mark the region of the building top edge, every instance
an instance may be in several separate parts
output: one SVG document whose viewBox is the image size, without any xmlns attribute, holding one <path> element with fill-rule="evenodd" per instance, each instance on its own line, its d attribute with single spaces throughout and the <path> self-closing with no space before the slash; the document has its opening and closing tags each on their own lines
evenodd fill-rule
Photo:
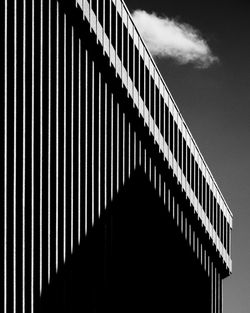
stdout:
<svg viewBox="0 0 250 313">
<path fill-rule="evenodd" d="M 233 214 L 228 205 L 210 169 L 194 138 L 190 130 L 181 113 L 175 101 L 173 96 L 168 87 L 159 69 L 154 60 L 152 55 L 144 41 L 137 27 L 129 10 L 124 0 L 120 0 L 126 10 L 126 12 L 128 15 L 143 45 L 145 50 L 146 50 L 153 65 L 163 85 L 166 89 L 171 99 L 178 114 L 186 128 L 187 131 L 194 144 L 195 147 L 212 179 L 226 207 L 231 217 L 232 218 L 233 218 Z"/>
</svg>

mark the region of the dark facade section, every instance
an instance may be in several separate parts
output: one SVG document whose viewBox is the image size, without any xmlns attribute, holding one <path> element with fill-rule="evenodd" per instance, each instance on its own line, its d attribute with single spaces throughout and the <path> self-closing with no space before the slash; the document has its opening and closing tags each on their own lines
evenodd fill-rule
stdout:
<svg viewBox="0 0 250 313">
<path fill-rule="evenodd" d="M 121 191 L 107 211 L 86 238 L 82 245 L 71 258 L 67 264 L 58 274 L 57 278 L 48 288 L 42 297 L 43 311 L 48 313 L 57 310 L 61 312 L 77 312 L 81 307 L 84 312 L 142 312 L 168 311 L 170 306 L 177 312 L 189 311 L 195 312 L 211 312 L 210 279 L 198 261 L 168 212 L 143 171 L 139 169 L 132 175 L 130 180 Z"/>
</svg>

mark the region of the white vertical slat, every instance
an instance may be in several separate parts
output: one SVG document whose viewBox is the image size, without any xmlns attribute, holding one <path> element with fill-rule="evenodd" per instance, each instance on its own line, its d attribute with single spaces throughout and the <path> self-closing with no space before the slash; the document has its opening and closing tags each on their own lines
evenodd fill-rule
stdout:
<svg viewBox="0 0 250 313">
<path fill-rule="evenodd" d="M 128 178 L 130 178 L 131 172 L 131 124 L 129 121 L 128 126 Z"/>
<path fill-rule="evenodd" d="M 218 282 L 217 269 L 218 268 L 214 267 L 214 273 L 215 283 L 214 287 L 215 287 L 214 293 L 215 309 L 215 313 L 218 313 L 217 307 L 218 309 Z"/>
<path fill-rule="evenodd" d="M 13 159 L 13 313 L 17 312 L 16 311 L 16 152 L 17 154 L 16 147 L 17 125 L 17 0 L 15 0 L 14 3 L 14 135 L 13 142 L 14 140 Z"/>
<path fill-rule="evenodd" d="M 91 76 L 92 82 L 92 140 L 92 162 L 91 166 L 92 170 L 92 191 L 91 189 L 92 197 L 92 226 L 94 225 L 94 221 L 95 215 L 94 217 L 95 198 L 94 184 L 95 176 L 94 178 L 95 166 L 95 151 L 94 147 L 95 139 L 95 134 L 94 130 L 95 124 L 95 84 L 95 64 L 93 60 L 92 59 L 91 65 L 92 63 L 92 78 Z"/>
<path fill-rule="evenodd" d="M 92 206 L 91 204 L 92 212 L 92 226 L 94 225 L 95 217 L 95 193 L 94 189 L 95 185 L 95 64 L 93 60 L 92 59 L 91 65 L 92 63 L 92 78 L 91 76 L 92 82 L 92 128 L 91 132 L 92 138 L 91 137 L 92 144 L 91 142 L 92 150 L 92 158 L 91 156 L 92 162 L 91 166 L 92 168 L 92 174 L 91 172 L 92 178 L 92 186 L 91 190 L 92 198 Z"/>
<path fill-rule="evenodd" d="M 123 116 L 122 121 L 123 121 L 122 124 L 122 129 L 123 145 L 123 174 L 122 178 L 123 184 L 124 186 L 125 180 L 125 154 L 126 156 L 125 151 L 126 147 L 125 146 L 125 113 L 123 113 L 122 118 Z"/>
<path fill-rule="evenodd" d="M 154 188 L 156 191 L 156 167 L 154 164 L 153 169 L 153 178 Z"/>
<path fill-rule="evenodd" d="M 55 246 L 56 248 L 55 255 L 56 253 L 55 262 L 56 273 L 58 270 L 58 220 L 59 198 L 59 2 L 57 2 L 56 13 L 56 66 L 56 222 L 55 220 L 56 226 Z"/>
<path fill-rule="evenodd" d="M 139 140 L 139 166 L 141 166 L 142 160 L 142 147 L 141 140 Z"/>
<path fill-rule="evenodd" d="M 5 0 L 5 27 L 4 42 L 5 46 L 4 57 L 4 71 L 5 83 L 5 87 L 4 94 L 5 92 L 4 101 L 4 313 L 7 313 L 7 137 L 8 139 L 7 132 L 7 92 L 8 88 L 7 83 L 8 85 L 7 78 L 7 73 L 8 69 L 7 64 L 7 37 L 8 33 L 7 18 L 7 8 L 8 2 L 9 1 Z"/>
<path fill-rule="evenodd" d="M 159 175 L 159 196 L 161 199 L 162 195 L 162 177 L 160 173 Z"/>
<path fill-rule="evenodd" d="M 26 242 L 25 244 L 26 236 L 25 228 L 26 200 L 25 196 L 26 188 L 26 182 L 25 178 L 26 170 L 26 0 L 24 0 L 23 5 L 23 135 L 22 133 L 23 139 L 23 148 L 22 165 L 23 169 L 22 176 L 22 313 L 25 313 L 26 308 L 25 303 L 26 286 L 25 285 L 25 277 L 26 273 L 25 258 L 26 249 L 25 248 Z M 6 78 L 5 80 L 6 84 L 7 82 Z"/>
<path fill-rule="evenodd" d="M 117 101 L 117 118 L 116 116 L 117 120 L 117 174 L 116 172 L 117 176 L 117 194 L 119 191 L 119 174 L 120 160 L 119 156 L 120 150 L 120 139 L 119 141 L 120 135 L 120 129 L 119 120 L 120 122 L 119 116 L 120 112 L 119 114 L 119 104 Z"/>
<path fill-rule="evenodd" d="M 111 42 L 112 34 L 112 19 L 111 21 L 112 17 L 112 0 L 108 0 L 109 2 L 109 15 L 110 19 L 109 24 L 109 40 L 108 38 L 109 46 L 109 64 L 111 67 L 111 50 L 112 46 Z M 93 0 L 89 0 L 91 1 Z"/>
<path fill-rule="evenodd" d="M 118 42 L 117 44 L 118 38 L 118 25 L 117 27 L 118 23 L 118 18 L 117 7 L 116 0 L 114 1 L 115 7 L 115 12 L 116 20 L 115 18 L 116 23 L 115 27 L 116 31 L 115 36 L 115 49 L 114 47 L 115 51 L 115 74 L 117 78 L 117 67 L 118 59 L 117 50 Z M 120 34 L 119 34 L 120 36 L 122 35 Z M 112 5 L 112 0 L 111 3 Z"/>
<path fill-rule="evenodd" d="M 66 14 L 64 14 L 64 115 L 63 119 L 64 119 L 63 123 L 64 127 L 64 136 L 63 141 L 64 139 L 63 165 L 64 169 L 63 170 L 63 260 L 65 264 L 66 258 L 66 178 L 67 180 L 66 173 L 66 161 L 67 163 L 66 154 L 66 144 L 67 146 L 66 139 L 66 133 L 67 129 L 66 118 L 66 98 L 67 94 L 66 89 L 66 73 L 67 75 L 66 66 L 66 61 L 67 63 L 66 54 L 66 46 L 67 42 L 66 27 L 67 20 L 66 18 Z"/>
<path fill-rule="evenodd" d="M 152 168 L 151 159 L 149 156 L 149 181 L 152 182 Z"/>
<path fill-rule="evenodd" d="M 111 200 L 112 202 L 113 198 L 114 182 L 113 184 L 114 176 L 114 148 L 113 150 L 114 144 L 114 112 L 114 108 L 113 110 L 114 104 L 113 93 L 111 93 Z"/>
<path fill-rule="evenodd" d="M 85 74 L 85 120 L 85 235 L 87 234 L 88 226 L 87 220 L 88 200 L 88 104 L 87 106 L 88 102 L 88 69 L 88 50 L 85 50 L 85 67 L 86 65 Z"/>
<path fill-rule="evenodd" d="M 81 160 L 82 156 L 81 149 L 81 132 L 82 126 L 81 122 L 82 122 L 81 118 L 81 114 L 82 94 L 82 65 L 81 58 L 82 54 L 81 45 L 81 40 L 79 37 L 78 44 L 78 58 L 79 62 L 78 83 L 78 244 L 80 244 L 81 240 Z"/>
<path fill-rule="evenodd" d="M 75 85 L 74 78 L 74 29 L 72 25 L 71 30 L 71 237 L 70 235 L 71 241 L 71 253 L 73 253 L 74 241 L 73 235 L 74 225 L 74 198 L 73 194 L 74 190 L 74 83 Z"/>
<path fill-rule="evenodd" d="M 48 54 L 49 52 L 48 63 L 48 86 L 48 138 L 48 284 L 50 281 L 50 265 L 51 260 L 50 252 L 51 254 L 50 248 L 51 250 L 50 244 L 51 236 L 50 232 L 51 224 L 51 218 L 50 214 L 51 206 L 51 157 L 51 0 L 49 0 L 49 14 L 48 21 L 49 19 L 48 39 L 49 43 L 48 44 L 49 49 Z"/>
<path fill-rule="evenodd" d="M 167 189 L 168 196 L 167 200 L 168 198 L 168 204 L 167 205 L 168 211 L 170 214 L 171 210 L 171 204 L 170 200 L 171 196 L 170 189 Z"/>
<path fill-rule="evenodd" d="M 134 131 L 134 170 L 135 170 L 137 165 L 136 164 L 136 151 L 137 153 L 136 149 L 137 137 L 136 131 Z"/>
<path fill-rule="evenodd" d="M 98 217 L 100 217 L 101 213 L 101 149 L 102 145 L 101 136 L 101 116 L 102 112 L 101 108 L 102 102 L 101 96 L 101 92 L 102 76 L 100 71 L 99 74 L 99 86 L 98 105 L 98 111 L 99 109 L 98 116 L 98 125 L 99 123 L 98 132 Z"/>
<path fill-rule="evenodd" d="M 105 162 L 104 169 L 104 205 L 106 210 L 107 204 L 107 84 L 105 81 L 105 86 L 104 103 L 104 113 L 105 133 L 105 141 L 104 164 Z"/>
<path fill-rule="evenodd" d="M 212 263 L 210 264 L 211 270 L 211 313 L 215 313 L 214 310 L 214 273 L 213 262 L 209 261 Z"/>
<path fill-rule="evenodd" d="M 33 313 L 34 309 L 34 122 L 35 124 L 34 116 L 35 98 L 34 100 L 35 92 L 35 83 L 34 78 L 35 72 L 34 74 L 35 68 L 35 42 L 34 44 L 35 39 L 35 35 L 34 31 L 35 27 L 35 14 L 34 9 L 35 5 L 35 1 L 33 0 L 32 3 L 32 96 L 31 111 L 32 109 L 31 118 L 31 313 Z"/>
<path fill-rule="evenodd" d="M 40 296 L 42 292 L 42 269 L 43 263 L 42 265 L 43 245 L 42 239 L 43 229 L 42 215 L 43 199 L 43 186 L 42 188 L 43 181 L 43 142 L 42 144 L 43 138 L 43 0 L 41 0 L 40 7 L 40 200 L 39 198 L 40 206 L 40 260 L 39 264 L 40 276 L 39 282 L 40 292 Z M 23 104 L 24 106 L 24 102 L 23 100 Z"/>
<path fill-rule="evenodd" d="M 163 194 L 164 192 L 163 196 L 164 206 L 166 206 L 166 184 L 164 180 L 163 187 Z"/>
</svg>

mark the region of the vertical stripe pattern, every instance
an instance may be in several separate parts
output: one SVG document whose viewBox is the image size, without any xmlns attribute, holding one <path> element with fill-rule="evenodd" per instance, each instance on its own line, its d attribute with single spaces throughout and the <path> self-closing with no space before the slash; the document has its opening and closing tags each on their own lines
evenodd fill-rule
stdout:
<svg viewBox="0 0 250 313">
<path fill-rule="evenodd" d="M 170 139 L 170 126 L 167 122 L 170 115 L 168 99 L 160 109 L 155 106 L 163 100 L 157 86 L 150 80 L 148 94 L 149 108 L 143 105 L 143 118 L 138 112 L 138 106 L 129 96 L 127 84 L 146 71 L 147 65 L 140 66 L 139 74 L 135 72 L 135 45 L 132 49 L 132 79 L 126 78 L 126 85 L 119 76 L 126 72 L 119 57 L 115 55 L 116 71 L 112 68 L 111 56 L 121 47 L 122 58 L 129 60 L 129 47 L 123 52 L 124 41 L 119 39 L 119 34 L 115 34 L 115 46 L 108 42 L 109 63 L 105 50 L 100 50 L 94 32 L 101 27 L 97 18 L 94 29 L 83 20 L 74 2 L 34 0 L 26 4 L 26 0 L 5 0 L 1 5 L 1 21 L 4 31 L 3 44 L 0 48 L 4 66 L 1 74 L 0 87 L 3 104 L 1 114 L 2 121 L 1 128 L 3 132 L 1 165 L 3 169 L 1 185 L 2 225 L 1 247 L 3 254 L 1 273 L 3 277 L 1 289 L 2 293 L 1 309 L 4 313 L 15 312 L 27 313 L 40 312 L 40 305 L 47 291 L 60 276 L 75 255 L 87 236 L 116 200 L 126 184 L 132 179 L 135 172 L 140 171 L 151 184 L 171 220 L 175 225 L 209 282 L 209 297 L 211 313 L 221 313 L 223 308 L 222 293 L 222 280 L 227 274 L 217 252 L 204 238 L 203 230 L 196 220 L 192 203 L 180 191 L 176 178 L 168 165 L 165 150 L 155 146 L 161 141 L 183 143 L 181 132 L 173 132 Z M 198 190 L 202 176 L 198 167 L 193 170 L 197 177 L 194 184 L 201 198 L 206 199 L 206 188 Z M 118 26 L 120 12 L 115 8 L 114 22 L 107 23 L 110 35 Z M 91 9 L 95 1 L 76 1 L 89 10 L 90 25 L 95 16 Z M 97 16 L 103 10 L 103 19 L 112 14 L 113 1 L 109 1 L 109 14 L 105 11 L 97 1 Z M 183 146 L 175 153 L 190 172 Z M 156 124 L 152 124 L 151 110 L 159 120 L 159 127 L 163 129 L 163 139 Z M 146 98 L 146 79 L 144 75 L 138 89 L 143 89 L 143 98 Z M 217 215 L 221 218 L 218 241 L 223 239 L 223 220 L 223 215 Z M 134 30 L 126 29 L 129 38 L 135 37 Z M 230 242 L 228 232 L 223 241 Z M 103 43 L 107 36 L 102 29 Z M 152 77 L 159 76 L 153 68 Z M 160 118 L 162 114 L 167 116 L 166 120 Z M 133 86 L 132 94 L 137 93 Z M 125 29 L 122 24 L 122 36 Z"/>
</svg>

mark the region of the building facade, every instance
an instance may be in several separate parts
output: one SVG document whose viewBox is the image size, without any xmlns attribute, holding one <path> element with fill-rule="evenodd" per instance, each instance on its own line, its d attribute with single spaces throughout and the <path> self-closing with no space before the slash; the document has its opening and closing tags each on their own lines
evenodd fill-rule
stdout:
<svg viewBox="0 0 250 313">
<path fill-rule="evenodd" d="M 80 304 L 88 312 L 132 311 L 132 301 L 137 303 L 135 311 L 150 309 L 155 310 L 173 304 L 178 312 L 188 308 L 194 312 L 204 312 L 221 313 L 223 309 L 222 280 L 232 272 L 231 247 L 232 215 L 174 100 L 132 20 L 125 3 L 120 0 L 29 0 L 5 0 L 0 3 L 0 20 L 2 32 L 0 85 L 1 109 L 1 218 L 1 302 L 3 312 L 51 312 L 55 311 L 78 312 Z"/>
</svg>

